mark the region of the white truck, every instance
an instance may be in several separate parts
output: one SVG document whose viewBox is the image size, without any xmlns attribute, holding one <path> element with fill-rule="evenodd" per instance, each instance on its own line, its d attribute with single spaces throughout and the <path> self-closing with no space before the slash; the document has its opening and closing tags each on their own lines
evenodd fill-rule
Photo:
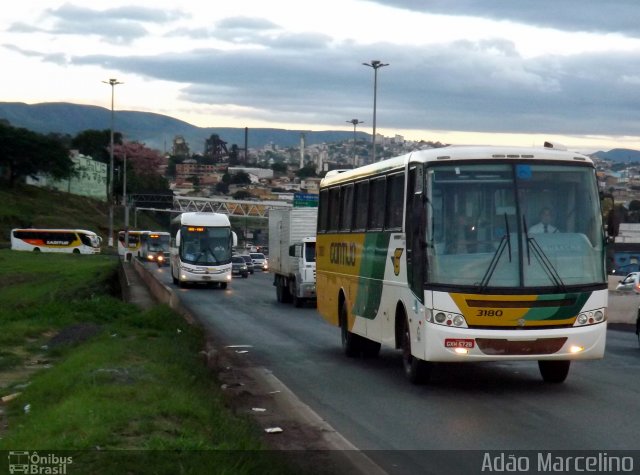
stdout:
<svg viewBox="0 0 640 475">
<path fill-rule="evenodd" d="M 269 271 L 274 274 L 274 284 L 276 291 L 277 301 L 283 303 L 293 302 L 296 307 L 302 306 L 304 302 L 316 302 L 316 269 L 315 256 L 317 207 L 295 207 L 288 209 L 273 209 L 269 211 Z"/>
</svg>

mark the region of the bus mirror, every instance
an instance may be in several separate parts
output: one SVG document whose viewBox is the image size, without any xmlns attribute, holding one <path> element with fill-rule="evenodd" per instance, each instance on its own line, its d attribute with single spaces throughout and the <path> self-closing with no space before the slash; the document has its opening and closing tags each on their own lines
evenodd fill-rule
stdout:
<svg viewBox="0 0 640 475">
<path fill-rule="evenodd" d="M 237 247 L 238 243 L 238 242 L 237 234 L 236 233 L 232 231 L 232 247 Z"/>
<path fill-rule="evenodd" d="M 176 247 L 179 247 L 180 245 L 180 231 L 177 231 L 175 239 L 175 243 Z"/>
</svg>

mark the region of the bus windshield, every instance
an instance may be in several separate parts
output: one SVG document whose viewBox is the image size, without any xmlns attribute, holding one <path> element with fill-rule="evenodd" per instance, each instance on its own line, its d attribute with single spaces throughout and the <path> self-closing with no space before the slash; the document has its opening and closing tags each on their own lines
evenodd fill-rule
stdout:
<svg viewBox="0 0 640 475">
<path fill-rule="evenodd" d="M 595 172 L 592 167 L 559 165 L 552 162 L 533 164 L 524 162 L 499 164 L 439 164 L 426 167 L 426 233 L 427 283 L 467 287 L 481 291 L 491 288 L 550 288 L 558 292 L 571 286 L 600 285 L 605 282 L 604 257 L 604 242 Z"/>
<path fill-rule="evenodd" d="M 221 265 L 231 263 L 232 245 L 232 235 L 229 227 L 184 226 L 181 226 L 180 231 L 181 238 L 180 247 L 180 256 L 181 260 L 187 263 L 199 265 Z"/>
<path fill-rule="evenodd" d="M 148 248 L 149 252 L 168 252 L 170 247 L 170 237 L 167 233 L 166 235 L 149 235 L 147 239 L 148 239 Z"/>
</svg>

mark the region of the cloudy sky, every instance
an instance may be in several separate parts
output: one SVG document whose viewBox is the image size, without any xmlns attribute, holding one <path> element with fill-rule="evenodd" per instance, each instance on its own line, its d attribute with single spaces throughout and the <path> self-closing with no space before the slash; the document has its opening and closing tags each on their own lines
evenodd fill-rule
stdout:
<svg viewBox="0 0 640 475">
<path fill-rule="evenodd" d="M 541 145 L 544 140 L 552 140 L 583 151 L 621 147 L 640 149 L 640 4 L 637 0 L 613 0 L 590 2 L 582 0 L 240 0 L 224 2 L 141 0 L 80 1 L 30 0 L 12 3 L 0 19 L 1 102 L 69 102 L 111 107 L 111 87 L 103 82 L 112 77 L 124 83 L 115 87 L 115 109 L 162 113 L 202 127 L 274 127 L 301 130 L 353 130 L 350 119 L 362 120 L 357 129 L 372 133 L 374 71 L 361 63 L 379 60 L 390 65 L 378 70 L 377 105 L 377 130 L 384 135 L 456 143 Z"/>
</svg>

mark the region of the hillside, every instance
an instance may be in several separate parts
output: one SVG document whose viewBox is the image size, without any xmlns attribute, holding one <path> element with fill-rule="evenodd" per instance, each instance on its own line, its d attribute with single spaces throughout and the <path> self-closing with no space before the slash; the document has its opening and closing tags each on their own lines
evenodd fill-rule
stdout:
<svg viewBox="0 0 640 475">
<path fill-rule="evenodd" d="M 105 244 L 108 233 L 108 205 L 97 200 L 57 191 L 49 190 L 27 185 L 20 185 L 13 189 L 9 189 L 5 187 L 0 188 L 0 245 L 5 246 L 10 244 L 10 229 L 17 227 L 75 228 L 92 230 L 100 234 Z M 138 229 L 164 229 L 168 227 L 161 223 L 169 217 L 158 216 L 158 222 L 154 215 L 141 211 L 138 215 Z M 114 210 L 114 230 L 122 229 L 124 225 L 123 209 L 117 206 Z M 133 212 L 130 218 L 130 227 L 133 228 L 134 219 Z"/>
<path fill-rule="evenodd" d="M 631 149 L 616 148 L 608 151 L 599 151 L 591 155 L 600 159 L 604 159 L 609 160 L 616 162 L 636 162 L 640 161 L 640 151 Z"/>
<path fill-rule="evenodd" d="M 142 142 L 148 146 L 163 151 L 169 151 L 174 137 L 179 134 L 184 137 L 192 152 L 203 153 L 205 142 L 212 134 L 216 134 L 230 146 L 236 144 L 243 149 L 245 140 L 245 128 L 217 127 L 202 128 L 165 115 L 144 112 L 115 110 L 114 129 L 125 134 L 127 139 Z M 24 103 L 0 102 L 0 119 L 8 120 L 12 126 L 25 128 L 40 133 L 59 133 L 73 135 L 88 129 L 102 130 L 109 129 L 111 124 L 111 110 L 106 108 L 68 103 L 43 103 L 30 105 Z M 271 143 L 284 147 L 300 146 L 300 131 L 269 128 L 253 128 L 248 130 L 248 148 L 261 148 Z M 305 143 L 309 145 L 349 140 L 353 140 L 353 131 L 305 131 Z M 363 132 L 357 132 L 358 137 L 368 140 L 369 135 Z"/>
</svg>

